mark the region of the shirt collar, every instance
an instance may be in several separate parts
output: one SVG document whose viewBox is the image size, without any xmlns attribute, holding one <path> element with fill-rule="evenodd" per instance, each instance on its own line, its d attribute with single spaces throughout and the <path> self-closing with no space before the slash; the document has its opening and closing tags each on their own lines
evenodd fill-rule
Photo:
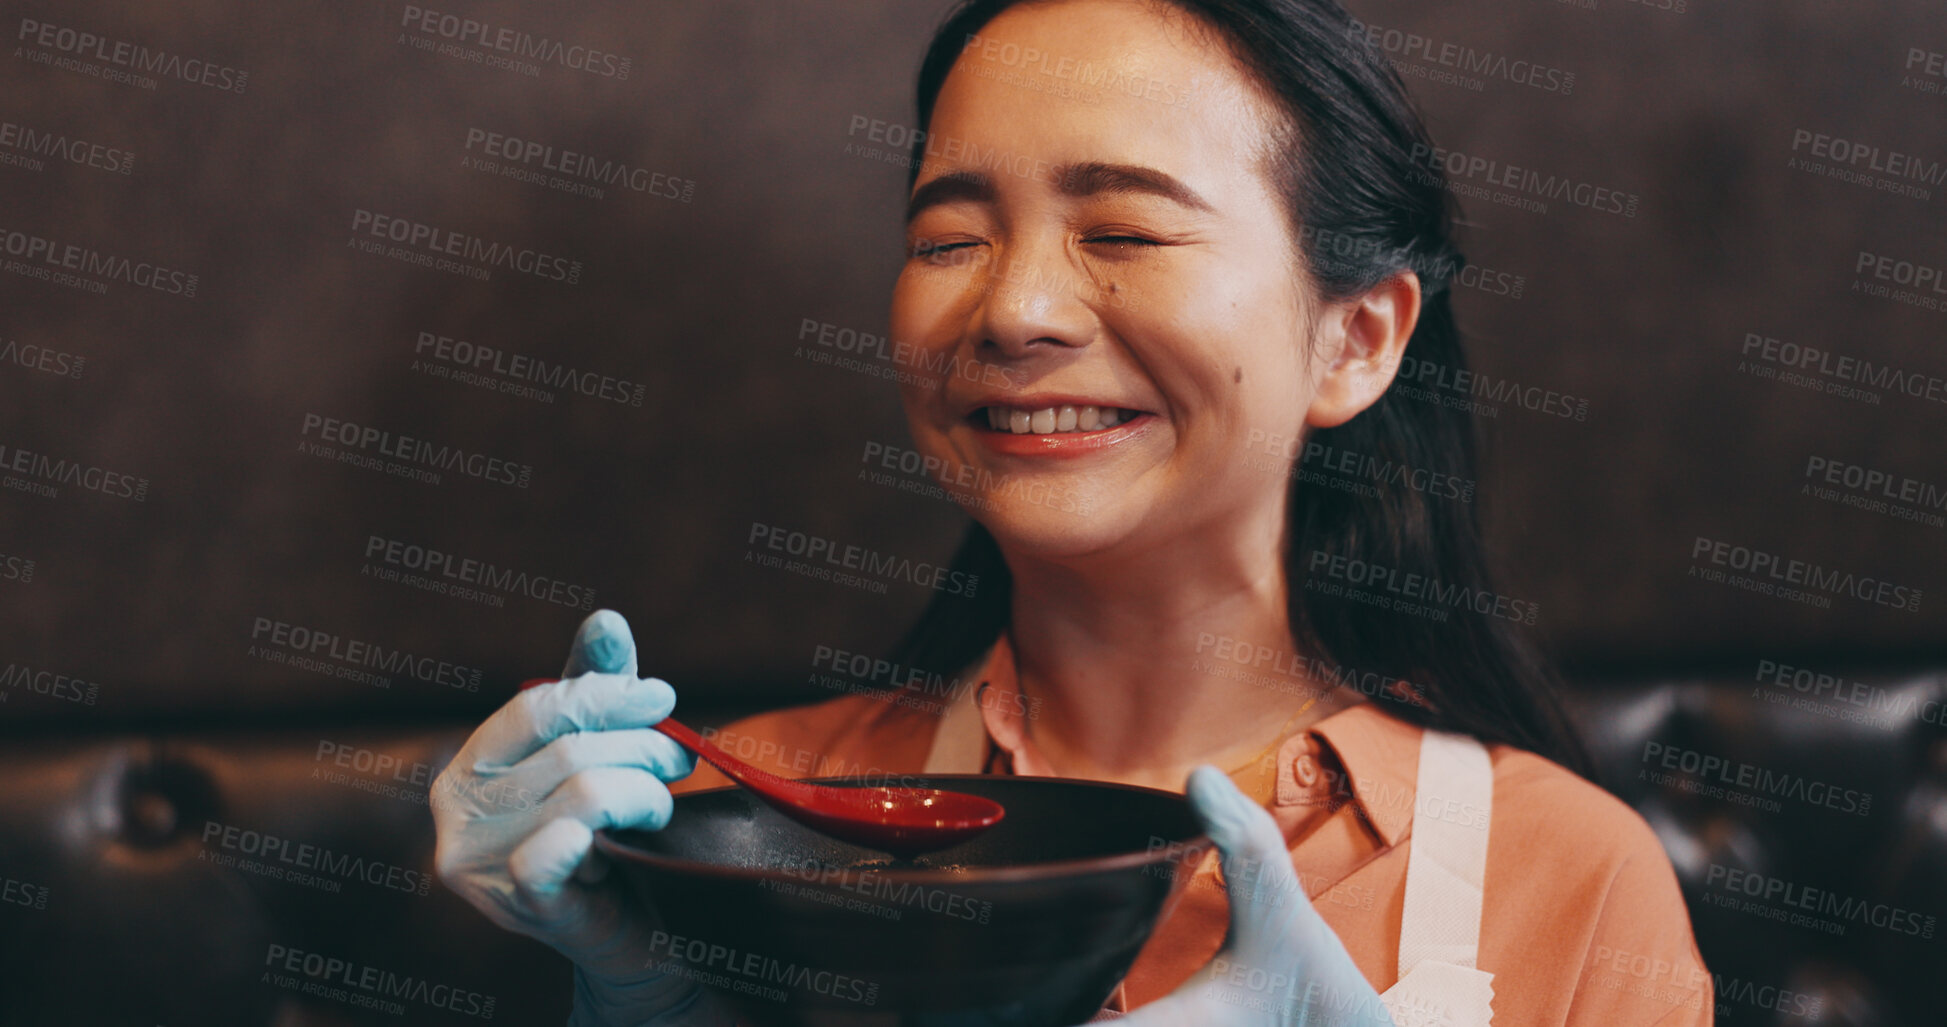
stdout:
<svg viewBox="0 0 1947 1027">
<path fill-rule="evenodd" d="M 1329 784 L 1334 791 L 1348 790 L 1357 816 L 1372 828 L 1383 846 L 1391 847 L 1404 839 L 1412 820 L 1422 728 L 1390 715 L 1369 700 L 1335 711 L 1286 741 L 1278 753 L 1280 777 L 1291 777 L 1296 754 L 1329 746 L 1346 780 Z M 985 730 L 994 748 L 1008 757 L 1013 773 L 1021 775 L 1051 775 L 1052 771 L 1027 734 L 1029 721 L 1038 713 L 1039 703 L 1020 694 L 1010 636 L 1004 631 L 973 671 L 974 694 Z"/>
</svg>

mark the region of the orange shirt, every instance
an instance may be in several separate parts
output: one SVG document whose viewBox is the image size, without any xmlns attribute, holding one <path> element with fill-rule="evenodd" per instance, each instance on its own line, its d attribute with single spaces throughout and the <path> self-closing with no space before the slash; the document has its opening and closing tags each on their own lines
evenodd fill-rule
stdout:
<svg viewBox="0 0 1947 1027">
<path fill-rule="evenodd" d="M 1492 974 L 1494 1022 L 1512 1027 L 1700 1027 L 1714 1023 L 1713 992 L 1670 861 L 1648 824 L 1626 803 L 1548 759 L 1504 744 L 1488 745 L 1494 781 L 1477 966 Z M 1281 744 L 1269 808 L 1283 831 L 1299 881 L 1376 992 L 1383 993 L 1398 980 L 1399 939 L 1422 729 L 1363 701 L 1325 716 Z M 1030 736 L 1033 707 L 1017 690 L 1010 644 L 1004 634 L 979 665 L 940 696 L 908 692 L 857 694 L 745 718 L 714 733 L 714 740 L 734 754 L 787 777 L 861 775 L 896 784 L 921 774 L 947 709 L 955 700 L 977 703 L 985 736 L 985 773 L 1051 774 Z M 1135 1008 L 1175 989 L 1204 967 L 1221 947 L 1228 925 L 1228 902 L 1213 852 L 1146 945 L 1109 1008 Z M 728 784 L 719 772 L 701 763 L 695 774 L 672 787 L 677 793 Z"/>
</svg>

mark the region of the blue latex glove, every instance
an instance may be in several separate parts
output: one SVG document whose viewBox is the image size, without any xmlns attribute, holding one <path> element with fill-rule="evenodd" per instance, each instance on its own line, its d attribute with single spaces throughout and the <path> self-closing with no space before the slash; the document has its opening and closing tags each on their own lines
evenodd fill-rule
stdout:
<svg viewBox="0 0 1947 1027">
<path fill-rule="evenodd" d="M 1126 1027 L 1318 1027 L 1393 1027 L 1393 1020 L 1338 938 L 1313 907 L 1297 879 L 1282 834 L 1269 813 L 1240 792 L 1226 774 L 1207 764 L 1193 770 L 1186 790 L 1196 815 L 1219 848 L 1230 907 L 1230 926 L 1225 946 L 1214 959 L 1175 992 L 1114 1021 Z"/>
<path fill-rule="evenodd" d="M 481 724 L 431 786 L 430 803 L 437 831 L 436 866 L 440 880 L 503 928 L 536 938 L 562 953 L 575 965 L 574 1027 L 697 1027 L 731 1023 L 695 982 L 648 968 L 649 929 L 626 900 L 619 880 L 608 879 L 606 860 L 592 849 L 593 831 L 607 827 L 662 828 L 671 815 L 674 800 L 664 783 L 688 776 L 695 764 L 688 752 L 652 727 L 674 711 L 676 692 L 662 679 L 638 679 L 635 645 L 627 621 L 612 610 L 599 610 L 580 625 L 560 681 L 523 690 Z"/>
</svg>

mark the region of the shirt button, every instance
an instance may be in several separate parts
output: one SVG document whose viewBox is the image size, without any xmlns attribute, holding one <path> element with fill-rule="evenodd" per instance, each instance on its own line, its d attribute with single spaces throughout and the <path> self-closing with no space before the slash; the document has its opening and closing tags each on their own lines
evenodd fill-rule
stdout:
<svg viewBox="0 0 1947 1027">
<path fill-rule="evenodd" d="M 1309 787 L 1318 780 L 1318 769 L 1315 761 L 1309 753 L 1299 755 L 1294 762 L 1294 771 L 1296 779 L 1300 785 Z"/>
</svg>

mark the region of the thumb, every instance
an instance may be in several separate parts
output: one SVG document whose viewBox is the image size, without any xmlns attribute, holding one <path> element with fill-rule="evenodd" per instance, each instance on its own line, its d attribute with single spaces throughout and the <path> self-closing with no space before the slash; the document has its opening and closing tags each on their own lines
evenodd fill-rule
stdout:
<svg viewBox="0 0 1947 1027">
<path fill-rule="evenodd" d="M 589 672 L 636 675 L 638 669 L 636 649 L 631 629 L 622 615 L 610 609 L 601 609 L 590 614 L 580 625 L 570 651 L 562 677 L 575 677 Z"/>
<path fill-rule="evenodd" d="M 1230 931 L 1226 947 L 1246 959 L 1270 953 L 1286 942 L 1293 923 L 1320 919 L 1298 881 L 1282 833 L 1271 815 L 1239 790 L 1227 775 L 1213 766 L 1205 765 L 1193 769 L 1186 789 L 1195 814 L 1219 850 L 1230 909 Z"/>
</svg>

